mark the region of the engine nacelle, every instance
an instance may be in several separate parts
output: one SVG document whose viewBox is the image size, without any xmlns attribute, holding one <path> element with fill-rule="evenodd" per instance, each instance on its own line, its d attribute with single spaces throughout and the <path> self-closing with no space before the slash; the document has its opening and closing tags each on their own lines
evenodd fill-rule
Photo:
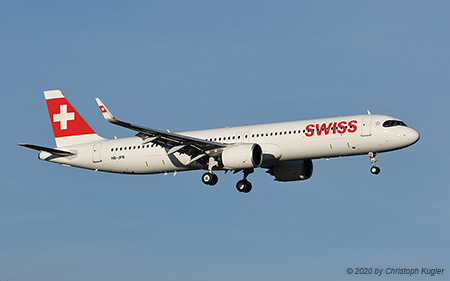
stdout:
<svg viewBox="0 0 450 281">
<path fill-rule="evenodd" d="M 262 148 L 257 144 L 244 143 L 240 144 L 236 144 L 224 149 L 221 155 L 221 161 L 225 169 L 242 169 L 258 167 L 262 164 L 263 156 Z"/>
<path fill-rule="evenodd" d="M 273 166 L 268 172 L 273 176 L 274 176 L 276 181 L 292 181 L 305 180 L 309 179 L 312 175 L 313 171 L 313 165 L 312 160 L 304 160 L 284 162 Z"/>
</svg>

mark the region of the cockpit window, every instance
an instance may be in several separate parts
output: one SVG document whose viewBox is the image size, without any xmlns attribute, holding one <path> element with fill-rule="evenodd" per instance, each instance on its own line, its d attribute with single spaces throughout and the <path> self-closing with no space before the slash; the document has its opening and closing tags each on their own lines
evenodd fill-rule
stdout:
<svg viewBox="0 0 450 281">
<path fill-rule="evenodd" d="M 388 120 L 383 123 L 383 127 L 387 127 L 402 126 L 406 126 L 404 127 L 408 126 L 402 121 L 398 120 Z"/>
</svg>

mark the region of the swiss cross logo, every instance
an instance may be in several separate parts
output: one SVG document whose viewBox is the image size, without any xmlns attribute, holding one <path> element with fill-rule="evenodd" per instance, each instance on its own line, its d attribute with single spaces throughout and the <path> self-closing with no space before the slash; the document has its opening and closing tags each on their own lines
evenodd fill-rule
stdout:
<svg viewBox="0 0 450 281">
<path fill-rule="evenodd" d="M 64 104 L 60 105 L 60 111 L 58 114 L 54 114 L 53 117 L 53 122 L 60 122 L 60 130 L 66 130 L 67 128 L 67 122 L 70 121 L 75 120 L 75 113 L 73 112 L 67 112 L 67 104 Z"/>
<path fill-rule="evenodd" d="M 54 98 L 46 99 L 53 131 L 56 138 L 89 134 L 96 134 L 76 111 L 70 103 L 63 97 L 60 98 Z"/>
<path fill-rule="evenodd" d="M 106 113 L 107 112 L 106 108 L 102 105 L 101 104 L 100 109 L 102 113 Z"/>
</svg>

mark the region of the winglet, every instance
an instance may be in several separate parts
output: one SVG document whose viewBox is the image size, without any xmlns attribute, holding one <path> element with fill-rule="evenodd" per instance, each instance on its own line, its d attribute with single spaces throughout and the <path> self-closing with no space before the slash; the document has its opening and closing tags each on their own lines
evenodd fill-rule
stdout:
<svg viewBox="0 0 450 281">
<path fill-rule="evenodd" d="M 116 120 L 114 116 L 112 114 L 106 107 L 103 103 L 99 98 L 96 98 L 96 101 L 99 107 L 101 112 L 102 112 L 103 116 L 106 120 L 110 122 L 114 122 Z"/>
</svg>

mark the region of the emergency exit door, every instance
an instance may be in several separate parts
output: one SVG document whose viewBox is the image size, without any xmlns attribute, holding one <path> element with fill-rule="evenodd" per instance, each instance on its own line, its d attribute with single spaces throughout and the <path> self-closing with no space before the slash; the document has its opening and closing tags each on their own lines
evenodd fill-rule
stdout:
<svg viewBox="0 0 450 281">
<path fill-rule="evenodd" d="M 362 123 L 361 136 L 371 136 L 371 125 L 372 117 L 364 117 Z"/>
</svg>

